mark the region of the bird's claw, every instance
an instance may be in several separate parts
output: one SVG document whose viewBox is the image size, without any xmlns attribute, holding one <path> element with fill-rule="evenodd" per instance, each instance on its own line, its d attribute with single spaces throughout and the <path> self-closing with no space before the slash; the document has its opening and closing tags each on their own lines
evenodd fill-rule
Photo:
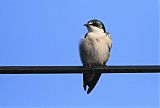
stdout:
<svg viewBox="0 0 160 108">
<path fill-rule="evenodd" d="M 85 65 L 84 66 L 85 70 L 88 72 L 92 72 L 93 71 L 93 67 L 89 64 Z"/>
<path fill-rule="evenodd" d="M 93 67 L 89 64 L 88 65 L 89 72 L 92 72 L 93 71 Z"/>
<path fill-rule="evenodd" d="M 103 68 L 105 69 L 107 67 L 106 64 L 103 64 Z"/>
</svg>

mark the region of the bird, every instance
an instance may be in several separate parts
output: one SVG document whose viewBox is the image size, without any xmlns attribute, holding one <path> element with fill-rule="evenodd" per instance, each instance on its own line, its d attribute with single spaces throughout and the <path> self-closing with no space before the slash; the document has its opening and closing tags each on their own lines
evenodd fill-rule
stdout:
<svg viewBox="0 0 160 108">
<path fill-rule="evenodd" d="M 88 69 L 90 71 L 87 71 L 83 72 L 83 87 L 86 92 L 86 90 L 88 86 L 87 94 L 88 94 L 93 90 L 99 79 L 101 75 L 101 72 L 97 72 L 93 71 L 93 67 L 106 67 L 106 63 L 108 60 L 110 56 L 110 52 L 112 47 L 112 43 L 110 33 L 106 31 L 104 24 L 99 20 L 97 19 L 91 19 L 93 20 L 89 20 L 86 24 L 83 25 L 87 27 L 88 32 L 85 34 L 84 38 L 81 39 L 79 45 L 79 50 L 80 58 L 84 68 Z"/>
</svg>

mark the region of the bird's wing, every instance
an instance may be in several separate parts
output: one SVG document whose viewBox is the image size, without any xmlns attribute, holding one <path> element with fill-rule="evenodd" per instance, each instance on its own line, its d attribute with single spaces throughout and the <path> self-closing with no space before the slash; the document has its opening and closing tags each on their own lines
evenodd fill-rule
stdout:
<svg viewBox="0 0 160 108">
<path fill-rule="evenodd" d="M 110 51 L 112 47 L 112 43 L 110 33 L 108 32 L 106 32 L 107 37 L 108 35 L 109 40 L 108 45 L 109 51 Z"/>
<path fill-rule="evenodd" d="M 84 44 L 84 39 L 81 39 L 79 46 L 79 50 L 81 61 L 84 65 L 86 61 L 85 58 L 86 60 L 86 54 L 87 56 L 86 52 L 87 54 L 87 50 Z"/>
</svg>

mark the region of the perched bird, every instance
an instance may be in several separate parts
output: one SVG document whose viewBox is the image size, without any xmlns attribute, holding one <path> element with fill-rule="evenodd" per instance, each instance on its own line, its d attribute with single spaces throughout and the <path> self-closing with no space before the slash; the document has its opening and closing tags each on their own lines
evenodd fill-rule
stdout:
<svg viewBox="0 0 160 108">
<path fill-rule="evenodd" d="M 83 25 L 87 27 L 88 31 L 84 37 L 85 38 L 81 39 L 79 46 L 79 49 L 81 61 L 83 64 L 84 68 L 89 68 L 90 71 L 88 72 L 83 72 L 83 85 L 85 92 L 88 85 L 88 89 L 87 94 L 88 94 L 92 91 L 99 79 L 101 75 L 101 73 L 99 72 L 94 72 L 92 69 L 92 67 L 100 66 L 104 67 L 109 58 L 110 54 L 110 49 L 111 51 L 112 44 L 109 32 L 106 32 L 104 24 L 99 20 L 95 19 L 88 21 L 88 23 Z"/>
</svg>

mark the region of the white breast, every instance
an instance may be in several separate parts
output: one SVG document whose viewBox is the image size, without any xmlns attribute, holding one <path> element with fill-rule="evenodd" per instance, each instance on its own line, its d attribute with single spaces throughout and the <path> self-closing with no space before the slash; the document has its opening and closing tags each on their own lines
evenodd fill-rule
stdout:
<svg viewBox="0 0 160 108">
<path fill-rule="evenodd" d="M 111 43 L 111 41 L 108 36 L 105 35 L 107 34 L 100 32 L 101 33 L 89 32 L 86 37 L 87 38 L 82 39 L 80 43 L 80 54 L 81 60 L 83 64 L 95 64 L 99 65 L 98 64 L 102 65 L 103 63 L 107 62 L 107 61 L 109 57 L 109 47 Z"/>
</svg>

